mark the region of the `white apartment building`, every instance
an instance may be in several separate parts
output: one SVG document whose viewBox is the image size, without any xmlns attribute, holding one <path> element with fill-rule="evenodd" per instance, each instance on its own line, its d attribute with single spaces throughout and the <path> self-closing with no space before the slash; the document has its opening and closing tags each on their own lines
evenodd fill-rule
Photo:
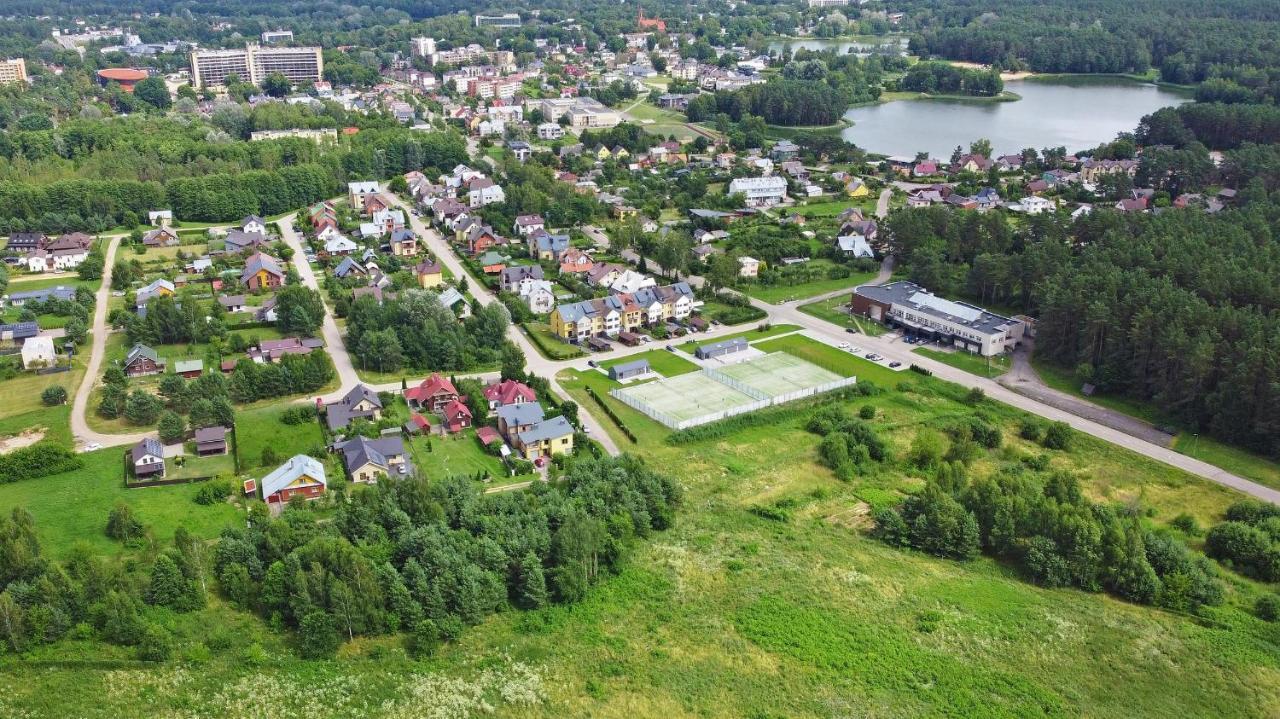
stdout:
<svg viewBox="0 0 1280 719">
<path fill-rule="evenodd" d="M 846 6 L 850 4 L 850 0 L 808 0 L 808 6 L 811 8 L 818 8 L 831 7 Z"/>
<path fill-rule="evenodd" d="M 268 75 L 277 72 L 283 74 L 294 85 L 310 82 L 314 83 L 322 80 L 323 70 L 322 53 L 320 47 L 274 47 L 266 48 L 253 44 L 247 44 L 244 50 L 198 50 L 191 53 L 191 74 L 192 84 L 197 87 L 223 87 L 228 76 L 233 74 L 245 81 L 259 86 Z"/>
<path fill-rule="evenodd" d="M 436 55 L 436 43 L 433 38 L 425 37 L 416 37 L 411 39 L 411 51 L 413 56 L 426 58 L 430 60 Z"/>
<path fill-rule="evenodd" d="M 741 194 L 745 197 L 746 205 L 752 207 L 772 206 L 786 200 L 787 182 L 783 177 L 769 176 L 771 177 L 753 177 L 737 178 L 731 181 L 727 191 L 728 195 Z"/>
<path fill-rule="evenodd" d="M 250 141 L 258 141 L 288 138 L 298 138 L 309 139 L 319 144 L 329 141 L 337 141 L 337 130 L 333 128 L 310 129 L 304 128 L 293 128 L 278 130 L 263 130 L 251 132 Z"/>
<path fill-rule="evenodd" d="M 292 42 L 294 38 L 294 33 L 290 30 L 274 30 L 261 32 L 261 40 L 262 44 L 267 45 L 279 43 L 285 43 Z"/>
</svg>

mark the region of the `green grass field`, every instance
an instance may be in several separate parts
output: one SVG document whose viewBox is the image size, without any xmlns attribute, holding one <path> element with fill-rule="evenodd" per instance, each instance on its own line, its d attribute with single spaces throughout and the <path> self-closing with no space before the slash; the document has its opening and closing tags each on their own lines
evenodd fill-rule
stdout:
<svg viewBox="0 0 1280 719">
<path fill-rule="evenodd" d="M 640 541 L 618 574 L 607 578 L 577 604 L 494 614 L 425 661 L 410 661 L 395 637 L 356 638 L 330 662 L 301 662 L 290 638 L 215 599 L 207 609 L 182 616 L 149 607 L 173 632 L 181 661 L 156 666 L 133 662 L 131 649 L 68 640 L 23 657 L 0 655 L 0 714 L 19 716 L 115 717 L 154 716 L 288 717 L 410 716 L 637 719 L 775 717 L 941 717 L 1151 719 L 1170 717 L 1266 717 L 1280 715 L 1280 626 L 1259 621 L 1247 610 L 1264 587 L 1236 577 L 1228 580 L 1226 604 L 1196 617 L 1128 604 L 1101 594 L 1036 587 L 1007 565 L 983 558 L 961 563 L 891 548 L 867 536 L 869 511 L 920 487 L 920 477 L 897 460 L 847 482 L 818 463 L 818 437 L 804 430 L 807 412 L 780 412 L 775 421 L 690 445 L 668 445 L 666 429 L 606 395 L 615 384 L 598 372 L 563 371 L 558 380 L 581 407 L 594 406 L 584 389 L 591 385 L 640 438 L 635 450 L 653 467 L 676 478 L 686 498 L 673 528 Z M 204 537 L 241 519 L 235 506 L 196 506 L 191 486 L 125 491 L 116 477 L 94 482 L 87 471 L 0 487 L 0 506 L 31 505 L 50 555 L 62 556 L 77 539 L 108 556 L 136 557 L 100 534 L 110 502 L 123 494 L 160 538 L 180 522 Z M 1161 528 L 1180 512 L 1213 522 L 1238 495 L 1102 441 L 1079 435 L 1069 452 L 1049 452 L 1051 468 L 1075 474 L 1090 497 L 1122 507 L 1135 500 L 1151 510 L 1141 520 Z M 886 391 L 847 402 L 847 408 L 873 407 L 871 425 L 901 459 L 918 433 L 974 412 L 959 386 L 910 373 L 874 376 L 871 363 L 795 335 L 763 342 L 832 369 L 873 379 Z M 984 452 L 967 470 L 975 478 L 1013 470 L 1044 450 L 1017 437 L 1022 412 L 987 400 L 979 409 L 1004 430 L 1004 447 Z M 763 519 L 752 508 L 786 505 L 783 519 Z"/>
<path fill-rule="evenodd" d="M 996 377 L 1009 371 L 1010 367 L 1010 359 L 1007 355 L 1003 355 L 987 358 L 959 350 L 953 351 L 944 351 L 921 347 L 911 350 L 915 353 L 982 377 Z"/>
<path fill-rule="evenodd" d="M 905 377 L 899 373 L 846 351 L 811 339 L 801 335 L 792 335 L 760 343 L 754 346 L 764 352 L 787 352 L 841 376 L 856 376 L 860 380 L 870 380 L 882 386 L 892 386 Z"/>
<path fill-rule="evenodd" d="M 671 377 L 697 371 L 701 369 L 696 364 L 673 352 L 663 349 L 654 349 L 649 351 L 598 363 L 599 367 L 606 370 L 614 366 L 643 359 L 648 361 L 652 370 L 664 377 Z"/>
<path fill-rule="evenodd" d="M 69 404 L 84 377 L 87 363 L 86 356 L 76 355 L 73 359 L 71 371 L 40 375 L 32 371 L 22 371 L 11 379 L 0 381 L 0 395 L 5 399 L 0 404 L 0 419 L 24 414 L 38 410 L 44 407 L 41 397 L 42 392 L 50 386 L 59 385 L 66 389 Z"/>
<path fill-rule="evenodd" d="M 799 306 L 799 311 L 842 327 L 852 327 L 862 334 L 873 336 L 881 336 L 888 331 L 885 326 L 863 317 L 851 316 L 840 309 L 848 304 L 848 296 L 839 296 Z"/>
<path fill-rule="evenodd" d="M 476 438 L 474 430 L 467 430 L 456 435 L 413 438 L 411 445 L 414 462 L 420 472 L 431 478 L 442 478 L 455 475 L 472 476 L 482 473 L 498 480 L 506 480 L 507 472 L 499 458 L 488 453 Z M 426 450 L 429 442 L 431 450 Z"/>
<path fill-rule="evenodd" d="M 25 507 L 33 514 L 43 547 L 54 558 L 64 557 L 73 546 L 83 542 L 95 554 L 114 556 L 133 553 L 120 543 L 107 537 L 104 531 L 109 511 L 118 502 L 122 501 L 131 507 L 158 542 L 168 546 L 177 527 L 183 526 L 198 536 L 213 537 L 222 529 L 243 513 L 231 504 L 203 506 L 192 501 L 199 485 L 186 484 L 130 489 L 125 489 L 123 455 L 127 448 L 115 447 L 84 454 L 85 466 L 79 470 L 59 475 L 0 485 L 0 507 Z"/>
<path fill-rule="evenodd" d="M 278 419 L 287 408 L 277 405 L 236 412 L 236 425 L 239 453 L 242 471 L 253 476 L 260 476 L 276 468 L 277 464 L 269 464 L 261 462 L 263 450 L 269 447 L 282 462 L 295 454 L 305 454 L 324 446 L 324 437 L 318 422 L 310 421 L 296 425 L 286 425 Z"/>
<path fill-rule="evenodd" d="M 743 338 L 750 342 L 766 339 L 794 332 L 801 329 L 799 325 L 786 324 L 770 325 L 762 330 L 757 327 L 753 329 L 705 340 L 689 340 L 675 347 L 688 354 L 693 354 L 699 347 L 710 345 L 737 338 Z"/>
<path fill-rule="evenodd" d="M 740 288 L 747 294 L 757 299 L 773 304 L 808 298 L 844 289 L 850 290 L 875 278 L 877 273 L 873 272 L 861 273 L 856 272 L 847 277 L 833 279 L 825 278 L 792 285 L 782 284 L 770 285 L 750 284 Z M 810 264 L 835 266 L 827 259 L 813 259 Z"/>
</svg>

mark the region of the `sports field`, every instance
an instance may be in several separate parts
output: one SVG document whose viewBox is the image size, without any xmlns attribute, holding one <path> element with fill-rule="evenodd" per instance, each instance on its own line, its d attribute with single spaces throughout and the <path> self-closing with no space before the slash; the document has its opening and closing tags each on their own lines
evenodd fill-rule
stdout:
<svg viewBox="0 0 1280 719">
<path fill-rule="evenodd" d="M 758 401 L 751 397 L 713 379 L 701 371 L 677 376 L 658 381 L 634 385 L 616 391 L 625 402 L 629 398 L 640 405 L 636 407 L 659 420 L 668 423 L 662 416 L 674 422 L 681 422 L 734 409 Z"/>
<path fill-rule="evenodd" d="M 715 371 L 741 383 L 771 398 L 820 386 L 843 379 L 840 375 L 817 366 L 791 354 L 776 352 L 748 361 L 716 368 Z"/>
<path fill-rule="evenodd" d="M 832 389 L 855 381 L 784 352 L 777 352 L 738 363 L 613 390 L 610 394 L 629 406 L 670 427 L 680 429 L 706 423 Z"/>
</svg>

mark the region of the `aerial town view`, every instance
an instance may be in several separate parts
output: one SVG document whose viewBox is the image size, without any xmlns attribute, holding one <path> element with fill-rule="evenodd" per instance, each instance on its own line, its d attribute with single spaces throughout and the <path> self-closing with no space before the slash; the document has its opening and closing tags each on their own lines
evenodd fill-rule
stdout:
<svg viewBox="0 0 1280 719">
<path fill-rule="evenodd" d="M 1026 0 L 386 0 L 374 5 L 246 0 L 6 0 L 0 23 L 0 719 L 686 718 L 1280 718 L 1280 2 L 1255 0 L 1132 3 Z"/>
</svg>

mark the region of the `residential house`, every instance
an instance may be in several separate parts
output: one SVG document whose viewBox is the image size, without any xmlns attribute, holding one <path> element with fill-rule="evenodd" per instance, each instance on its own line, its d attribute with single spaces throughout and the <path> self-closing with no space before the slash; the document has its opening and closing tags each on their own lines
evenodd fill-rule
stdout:
<svg viewBox="0 0 1280 719">
<path fill-rule="evenodd" d="M 621 273 L 628 269 L 615 263 L 596 263 L 587 273 L 587 280 L 588 284 L 598 287 L 607 287 L 611 285 Z"/>
<path fill-rule="evenodd" d="M 35 337 L 39 335 L 40 330 L 38 322 L 31 321 L 29 322 L 5 323 L 0 325 L 0 342 L 15 345 L 21 345 L 27 340 Z"/>
<path fill-rule="evenodd" d="M 486 205 L 505 201 L 505 194 L 502 188 L 489 178 L 479 177 L 470 181 L 467 186 L 468 205 L 472 208 L 482 207 Z"/>
<path fill-rule="evenodd" d="M 855 198 L 861 197 L 865 197 L 869 195 L 869 189 L 865 182 L 861 179 L 856 177 L 850 177 L 845 184 L 845 191 L 847 196 Z"/>
<path fill-rule="evenodd" d="M 477 258 L 477 263 L 481 266 L 482 270 L 485 274 L 497 274 L 506 268 L 506 263 L 509 258 L 496 252 L 490 251 Z"/>
<path fill-rule="evenodd" d="M 912 174 L 917 177 L 921 177 L 938 174 L 939 170 L 939 163 L 935 160 L 923 160 L 915 164 L 912 170 Z"/>
<path fill-rule="evenodd" d="M 454 399 L 446 404 L 440 411 L 443 421 L 444 430 L 449 433 L 456 433 L 472 426 L 472 414 L 467 405 L 458 399 Z"/>
<path fill-rule="evenodd" d="M 982 172 L 986 172 L 992 165 L 992 161 L 984 155 L 974 153 L 970 154 L 962 155 L 952 168 L 953 171 Z"/>
<path fill-rule="evenodd" d="M 272 296 L 265 299 L 254 314 L 255 321 L 275 323 L 278 319 L 276 311 L 276 298 Z"/>
<path fill-rule="evenodd" d="M 563 253 L 569 249 L 570 240 L 568 235 L 553 235 L 542 230 L 529 236 L 529 251 L 530 255 L 540 261 L 558 262 Z"/>
<path fill-rule="evenodd" d="M 471 316 L 471 308 L 464 296 L 456 287 L 447 287 L 437 295 L 437 300 L 441 306 L 451 311 L 460 319 L 465 319 Z"/>
<path fill-rule="evenodd" d="M 242 231 L 233 228 L 228 231 L 224 239 L 224 252 L 232 254 L 260 250 L 270 245 L 270 238 L 263 233 Z"/>
<path fill-rule="evenodd" d="M 742 256 L 737 259 L 740 265 L 738 275 L 743 278 L 754 278 L 758 277 L 760 265 L 760 261 L 754 258 L 747 256 Z"/>
<path fill-rule="evenodd" d="M 179 238 L 175 230 L 167 227 L 161 227 L 156 229 L 150 230 L 143 234 L 142 241 L 144 246 L 149 248 L 168 247 L 177 246 L 180 242 Z"/>
<path fill-rule="evenodd" d="M 368 268 L 358 262 L 352 257 L 346 255 L 342 260 L 334 269 L 332 273 L 334 277 L 341 279 L 351 276 L 366 276 L 368 273 Z"/>
<path fill-rule="evenodd" d="M 378 183 L 373 181 L 348 182 L 348 197 L 349 203 L 352 208 L 358 208 L 362 207 L 366 197 L 377 195 L 380 191 Z"/>
<path fill-rule="evenodd" d="M 324 247 L 324 251 L 331 256 L 345 256 L 357 251 L 360 247 L 351 240 L 341 234 L 337 234 L 325 240 Z"/>
<path fill-rule="evenodd" d="M 589 272 L 595 264 L 590 256 L 581 250 L 574 248 L 570 248 L 561 255 L 559 271 L 563 274 L 581 274 Z"/>
<path fill-rule="evenodd" d="M 175 373 L 187 379 L 193 379 L 199 377 L 203 372 L 203 360 L 199 359 L 190 359 L 188 360 L 180 360 L 175 363 L 174 370 Z"/>
<path fill-rule="evenodd" d="M 532 461 L 545 457 L 572 453 L 574 430 L 564 416 L 559 416 L 540 421 L 517 436 L 515 447 L 527 460 Z"/>
<path fill-rule="evenodd" d="M 134 476 L 138 479 L 162 479 L 165 475 L 165 467 L 163 447 L 157 439 L 148 437 L 133 445 L 130 454 Z"/>
<path fill-rule="evenodd" d="M 488 401 L 489 409 L 493 410 L 508 405 L 515 405 L 536 401 L 536 392 L 526 384 L 513 380 L 508 379 L 486 385 L 483 391 L 484 397 Z"/>
<path fill-rule="evenodd" d="M 334 448 L 342 454 L 347 475 L 352 482 L 369 484 L 376 483 L 379 478 L 407 476 L 413 470 L 402 438 L 398 436 L 389 436 L 371 439 L 359 435 L 351 439 L 333 444 Z"/>
<path fill-rule="evenodd" d="M 173 219 L 173 214 L 171 210 L 157 210 L 148 212 L 148 223 L 153 226 L 163 226 L 172 223 Z"/>
<path fill-rule="evenodd" d="M 1052 200 L 1042 197 L 1033 195 L 1029 195 L 1021 200 L 1018 204 L 1023 212 L 1032 215 L 1053 211 L 1056 205 Z"/>
<path fill-rule="evenodd" d="M 1001 203 L 1001 198 L 998 192 L 994 188 L 986 187 L 980 190 L 973 198 L 977 205 L 977 209 L 982 210 L 989 210 L 998 207 Z"/>
<path fill-rule="evenodd" d="M 246 297 L 242 294 L 238 295 L 230 295 L 222 294 L 217 297 L 217 301 L 224 310 L 229 313 L 237 313 L 245 310 Z"/>
<path fill-rule="evenodd" d="M 439 414 L 451 402 L 459 399 L 459 395 L 456 389 L 448 379 L 437 373 L 433 374 L 421 382 L 418 386 L 407 389 L 403 393 L 407 403 L 411 408 Z"/>
<path fill-rule="evenodd" d="M 262 218 L 255 215 L 251 215 L 242 219 L 241 224 L 241 230 L 246 233 L 255 234 L 267 234 L 267 226 L 265 222 Z"/>
<path fill-rule="evenodd" d="M 515 445 L 517 436 L 521 433 L 530 429 L 544 418 L 544 410 L 536 401 L 504 405 L 496 408 L 498 430 L 510 445 Z"/>
<path fill-rule="evenodd" d="M 644 288 L 657 286 L 655 281 L 651 276 L 629 269 L 625 269 L 607 286 L 612 294 L 630 294 Z"/>
<path fill-rule="evenodd" d="M 75 269 L 87 259 L 89 253 L 87 249 L 38 249 L 26 257 L 28 271 L 35 272 L 66 271 Z"/>
<path fill-rule="evenodd" d="M 536 314 L 545 314 L 550 312 L 554 306 L 555 300 L 554 286 L 549 280 L 538 280 L 526 279 L 519 283 L 516 289 L 516 293 L 527 305 L 530 311 Z"/>
<path fill-rule="evenodd" d="M 271 505 L 283 505 L 295 497 L 300 497 L 305 500 L 316 499 L 323 495 L 327 486 L 324 467 L 320 461 L 307 455 L 300 454 L 292 457 L 279 467 L 264 477 L 259 483 L 264 501 Z"/>
<path fill-rule="evenodd" d="M 337 432 L 344 429 L 354 420 L 362 418 L 373 422 L 382 418 L 383 404 L 377 393 L 364 384 L 358 384 L 340 399 L 324 405 L 326 424 L 331 432 Z"/>
<path fill-rule="evenodd" d="M 750 207 L 766 207 L 775 205 L 786 200 L 787 182 L 783 177 L 770 176 L 768 177 L 753 177 L 735 178 L 729 183 L 727 194 L 731 195 L 740 194 L 744 196 L 746 205 Z"/>
<path fill-rule="evenodd" d="M 226 428 L 222 426 L 215 426 L 196 429 L 194 434 L 197 456 L 209 456 L 226 454 L 228 449 Z"/>
<path fill-rule="evenodd" d="M 427 259 L 420 263 L 415 267 L 415 271 L 420 288 L 425 289 L 430 289 L 438 287 L 442 285 L 444 281 L 443 270 L 440 264 L 431 259 Z"/>
<path fill-rule="evenodd" d="M 247 353 L 249 358 L 258 363 L 278 363 L 285 355 L 294 354 L 307 354 L 324 346 L 323 341 L 317 338 L 298 338 L 294 337 L 277 340 L 261 340 L 256 348 L 251 348 Z"/>
<path fill-rule="evenodd" d="M 545 231 L 545 220 L 539 215 L 535 214 L 517 215 L 514 225 L 514 230 L 519 237 L 526 237 L 538 231 Z"/>
<path fill-rule="evenodd" d="M 240 277 L 241 284 L 253 291 L 279 288 L 284 284 L 285 274 L 276 258 L 261 252 L 255 252 L 246 261 L 245 268 Z"/>
<path fill-rule="evenodd" d="M 47 238 L 43 233 L 33 232 L 14 232 L 9 237 L 5 249 L 18 254 L 27 254 L 35 251 L 43 247 L 47 243 Z"/>
<path fill-rule="evenodd" d="M 525 162 L 531 157 L 532 149 L 530 145 L 526 142 L 513 140 L 506 143 L 507 148 L 512 152 L 516 160 L 520 162 Z"/>
<path fill-rule="evenodd" d="M 136 292 L 135 297 L 135 308 L 139 310 L 145 308 L 150 299 L 157 297 L 173 297 L 176 290 L 173 282 L 166 279 L 161 278 L 153 281 Z"/>
<path fill-rule="evenodd" d="M 418 254 L 418 245 L 416 235 L 411 229 L 397 229 L 392 234 L 389 243 L 391 254 L 398 257 L 409 257 Z"/>
<path fill-rule="evenodd" d="M 164 360 L 159 358 L 158 354 L 153 348 L 139 343 L 134 345 L 126 355 L 123 365 L 123 369 L 128 376 L 134 377 L 159 374 L 164 372 L 166 365 Z"/>
<path fill-rule="evenodd" d="M 53 340 L 50 336 L 34 336 L 26 339 L 21 345 L 21 356 L 24 369 L 50 367 L 56 365 L 56 358 Z"/>
<path fill-rule="evenodd" d="M 1079 175 L 1082 182 L 1094 183 L 1104 175 L 1123 173 L 1131 177 L 1135 176 L 1139 164 L 1137 160 L 1128 159 L 1116 160 L 1095 160 L 1091 158 L 1084 160 L 1081 164 Z"/>
<path fill-rule="evenodd" d="M 515 291 L 520 283 L 527 280 L 544 280 L 544 274 L 541 266 L 537 265 L 509 266 L 500 271 L 500 289 L 504 291 Z"/>
<path fill-rule="evenodd" d="M 474 222 L 466 231 L 464 238 L 468 253 L 473 256 L 477 256 L 488 251 L 501 244 L 505 244 L 505 240 L 496 234 L 490 226 Z"/>
<path fill-rule="evenodd" d="M 563 138 L 565 133 L 563 128 L 555 122 L 545 122 L 538 125 L 537 132 L 539 139 L 546 140 L 555 140 Z"/>
<path fill-rule="evenodd" d="M 874 257 L 874 252 L 870 246 L 865 236 L 857 234 L 839 236 L 836 241 L 838 249 L 845 255 L 857 258 L 870 258 Z"/>
</svg>

